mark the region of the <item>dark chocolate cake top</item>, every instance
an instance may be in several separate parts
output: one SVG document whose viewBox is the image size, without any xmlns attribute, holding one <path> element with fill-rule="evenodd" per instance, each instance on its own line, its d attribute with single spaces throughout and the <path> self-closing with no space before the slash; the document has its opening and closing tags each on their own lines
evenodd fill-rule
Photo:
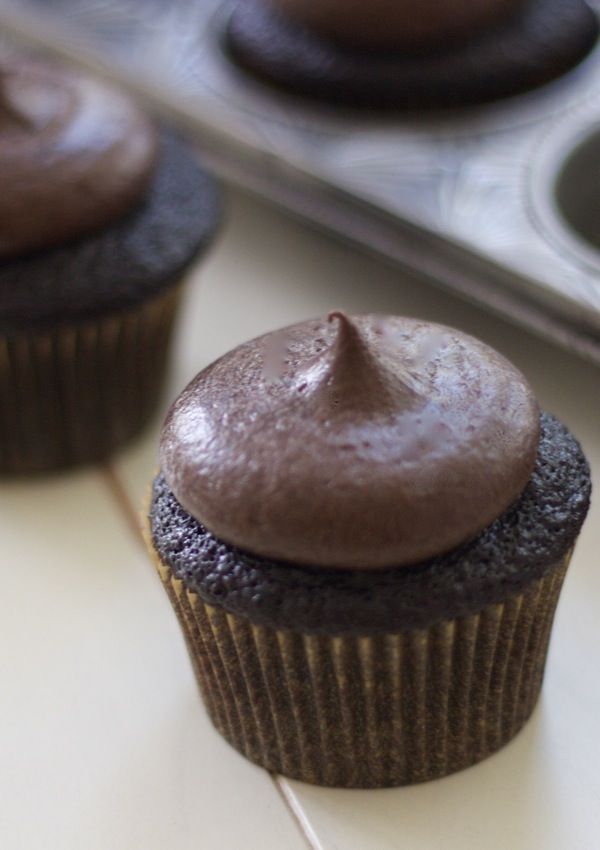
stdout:
<svg viewBox="0 0 600 850">
<path fill-rule="evenodd" d="M 180 506 L 161 473 L 155 478 L 150 515 L 151 534 L 158 556 L 183 583 L 205 601 L 269 627 L 327 634 L 346 633 L 368 634 L 426 628 L 442 620 L 472 614 L 491 604 L 498 604 L 530 586 L 568 555 L 576 540 L 588 510 L 591 488 L 589 466 L 577 441 L 560 422 L 545 412 L 541 418 L 541 435 L 536 463 L 529 482 L 519 499 L 469 543 L 449 553 L 408 568 L 373 571 L 319 569 L 257 557 L 218 540 Z"/>
<path fill-rule="evenodd" d="M 148 186 L 156 164 L 158 144 L 157 131 L 147 116 L 125 95 L 75 70 L 52 64 L 26 59 L 13 59 L 0 66 L 0 171 L 2 175 L 2 190 L 0 194 L 0 258 L 9 258 L 58 245 L 102 228 L 127 213 L 141 198 Z"/>
<path fill-rule="evenodd" d="M 525 488 L 535 462 L 539 432 L 539 409 L 525 378 L 505 358 L 476 339 L 446 327 L 395 316 L 347 316 L 334 312 L 326 321 L 306 321 L 243 344 L 200 373 L 171 407 L 161 438 L 161 467 L 169 486 L 182 506 L 220 539 L 261 556 L 317 566 L 369 570 L 413 564 L 449 550 L 475 536 L 510 505 Z"/>
</svg>

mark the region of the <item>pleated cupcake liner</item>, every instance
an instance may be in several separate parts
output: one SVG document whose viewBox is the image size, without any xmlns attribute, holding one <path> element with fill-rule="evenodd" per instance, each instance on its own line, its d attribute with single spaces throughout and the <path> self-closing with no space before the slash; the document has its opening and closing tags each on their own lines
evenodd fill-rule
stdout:
<svg viewBox="0 0 600 850">
<path fill-rule="evenodd" d="M 204 602 L 198 595 L 187 590 L 153 551 L 157 569 L 181 625 L 206 708 L 216 729 L 245 757 L 269 770 L 312 784 L 352 788 L 392 787 L 437 779 L 475 764 L 503 747 L 517 734 L 532 713 L 540 693 L 553 619 L 571 553 L 545 576 L 502 604 L 488 606 L 472 616 L 442 621 L 428 629 L 372 636 L 347 634 L 327 636 L 268 628 Z"/>
<path fill-rule="evenodd" d="M 180 283 L 157 297 L 132 309 L 85 322 L 65 324 L 49 330 L 32 330 L 0 335 L 0 474 L 35 473 L 103 459 L 135 435 L 149 419 L 159 399 L 164 380 L 174 321 L 181 293 Z"/>
</svg>

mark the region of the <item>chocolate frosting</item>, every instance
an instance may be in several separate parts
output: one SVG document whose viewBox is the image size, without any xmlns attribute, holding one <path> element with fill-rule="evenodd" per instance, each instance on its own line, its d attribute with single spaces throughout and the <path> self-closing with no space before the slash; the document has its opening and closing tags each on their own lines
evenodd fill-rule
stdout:
<svg viewBox="0 0 600 850">
<path fill-rule="evenodd" d="M 161 464 L 167 483 L 182 506 L 218 538 L 260 556 L 323 567 L 369 569 L 413 564 L 447 551 L 475 536 L 519 497 L 531 476 L 539 438 L 539 408 L 523 376 L 497 352 L 460 332 L 425 322 L 398 317 L 361 316 L 350 319 L 336 311 L 325 321 L 304 322 L 243 344 L 198 374 L 170 410 L 161 437 Z"/>
<path fill-rule="evenodd" d="M 410 48 L 462 38 L 493 25 L 523 5 L 524 0 L 419 0 L 413 3 L 406 0 L 314 0 L 264 0 L 268 5 L 279 10 L 286 16 L 332 40 L 354 47 L 381 48 Z"/>
<path fill-rule="evenodd" d="M 77 241 L 0 263 L 0 336 L 54 330 L 58 325 L 85 322 L 136 307 L 163 294 L 169 287 L 178 285 L 189 267 L 211 244 L 221 217 L 220 192 L 212 177 L 202 168 L 195 152 L 184 140 L 170 130 L 160 132 L 159 160 L 153 176 L 141 202 L 129 213 L 102 230 L 86 235 Z"/>
<path fill-rule="evenodd" d="M 152 177 L 158 150 L 157 134 L 151 122 L 134 103 L 118 92 L 81 74 L 62 67 L 19 59 L 0 68 L 0 170 L 2 174 L 2 191 L 0 195 L 0 258 L 10 258 L 63 243 L 103 228 L 126 213 L 140 200 Z"/>
<path fill-rule="evenodd" d="M 590 470 L 581 448 L 569 430 L 548 413 L 542 413 L 540 442 L 535 467 L 526 488 L 516 502 L 472 540 L 454 550 L 416 565 L 377 571 L 325 569 L 258 557 L 218 540 L 180 506 L 160 473 L 154 481 L 150 517 L 152 538 L 158 557 L 187 590 L 198 594 L 205 602 L 269 628 L 290 629 L 306 633 L 366 635 L 428 629 L 445 620 L 467 617 L 491 605 L 501 604 L 532 587 L 533 583 L 550 574 L 572 551 L 589 507 L 591 487 Z"/>
</svg>

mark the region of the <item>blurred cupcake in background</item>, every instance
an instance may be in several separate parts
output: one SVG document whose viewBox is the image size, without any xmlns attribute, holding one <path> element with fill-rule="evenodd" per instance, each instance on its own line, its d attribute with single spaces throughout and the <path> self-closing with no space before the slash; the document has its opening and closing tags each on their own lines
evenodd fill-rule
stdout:
<svg viewBox="0 0 600 850">
<path fill-rule="evenodd" d="M 126 95 L 73 69 L 14 56 L 0 68 L 0 473 L 35 473 L 103 459 L 138 433 L 151 416 L 161 392 L 178 304 L 186 271 L 211 242 L 219 216 L 219 196 L 214 181 L 200 168 L 191 149 L 170 131 L 160 130 Z"/>
<path fill-rule="evenodd" d="M 234 61 L 255 76 L 295 94 L 331 104 L 369 110 L 441 108 L 474 104 L 512 96 L 545 84 L 574 68 L 589 52 L 598 40 L 598 19 L 585 0 L 414 0 L 251 0 L 239 0 L 234 4 L 226 29 L 226 46 Z"/>
<path fill-rule="evenodd" d="M 413 2 L 406 0 L 321 0 L 317 3 L 300 0 L 261 0 L 266 6 L 278 10 L 292 21 L 321 34 L 332 41 L 361 49 L 382 50 L 404 50 L 409 52 L 446 47 L 454 42 L 467 40 L 482 31 L 501 23 L 523 6 L 523 0 L 420 0 Z"/>
</svg>

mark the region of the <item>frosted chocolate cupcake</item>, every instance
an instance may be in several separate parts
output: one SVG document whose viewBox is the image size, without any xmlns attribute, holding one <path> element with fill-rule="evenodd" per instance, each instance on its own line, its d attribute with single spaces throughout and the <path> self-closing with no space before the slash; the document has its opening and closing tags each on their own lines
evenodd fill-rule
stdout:
<svg viewBox="0 0 600 850">
<path fill-rule="evenodd" d="M 500 748 L 518 732 L 533 710 L 540 690 L 553 617 L 564 575 L 590 500 L 589 468 L 577 442 L 556 419 L 540 411 L 525 378 L 498 353 L 456 330 L 398 317 L 348 317 L 335 312 L 328 321 L 305 322 L 242 345 L 200 373 L 171 408 L 161 439 L 161 469 L 154 483 L 149 519 L 149 543 L 160 574 L 182 626 L 209 714 L 217 729 L 242 753 L 264 767 L 307 782 L 348 787 L 381 787 L 431 780 L 472 765 Z"/>
<path fill-rule="evenodd" d="M 218 200 L 214 182 L 201 170 L 190 150 L 172 134 L 160 132 L 129 98 L 78 72 L 26 60 L 17 60 L 0 68 L 0 170 L 3 176 L 0 197 L 0 473 L 36 472 L 103 458 L 139 431 L 153 410 L 161 389 L 173 323 L 185 270 L 209 242 L 217 220 Z"/>
<path fill-rule="evenodd" d="M 513 95 L 542 85 L 570 70 L 582 60 L 596 42 L 598 31 L 597 19 L 584 0 L 373 0 L 318 0 L 240 0 L 229 20 L 226 43 L 236 62 L 262 79 L 311 98 L 352 107 L 398 109 L 466 105 Z"/>
</svg>

